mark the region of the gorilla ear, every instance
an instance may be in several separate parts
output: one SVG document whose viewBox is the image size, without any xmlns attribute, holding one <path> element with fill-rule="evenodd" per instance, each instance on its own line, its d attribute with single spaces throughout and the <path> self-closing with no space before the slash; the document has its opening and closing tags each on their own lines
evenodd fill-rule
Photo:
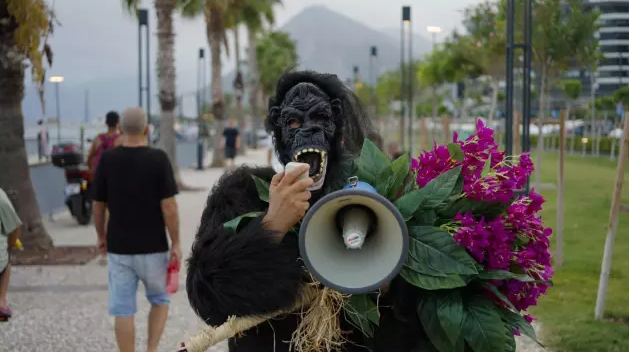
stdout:
<svg viewBox="0 0 629 352">
<path fill-rule="evenodd" d="M 342 107 L 342 103 L 340 99 L 336 98 L 332 100 L 331 101 L 330 103 L 332 111 L 335 116 L 340 116 L 343 112 Z"/>
<path fill-rule="evenodd" d="M 280 109 L 278 106 L 274 106 L 269 109 L 269 118 L 272 124 L 276 126 L 278 125 L 278 119 L 280 115 Z"/>
</svg>

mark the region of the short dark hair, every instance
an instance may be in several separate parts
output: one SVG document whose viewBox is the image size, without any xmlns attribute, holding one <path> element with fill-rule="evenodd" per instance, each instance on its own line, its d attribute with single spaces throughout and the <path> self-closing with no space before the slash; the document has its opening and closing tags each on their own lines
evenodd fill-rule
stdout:
<svg viewBox="0 0 629 352">
<path fill-rule="evenodd" d="M 115 127 L 119 124 L 120 118 L 119 114 L 118 113 L 114 111 L 111 111 L 106 114 L 106 125 L 111 128 Z"/>
</svg>

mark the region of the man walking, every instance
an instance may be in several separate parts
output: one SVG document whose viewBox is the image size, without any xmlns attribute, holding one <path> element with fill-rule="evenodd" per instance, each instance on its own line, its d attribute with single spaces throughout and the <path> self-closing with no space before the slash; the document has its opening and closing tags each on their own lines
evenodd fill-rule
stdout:
<svg viewBox="0 0 629 352">
<path fill-rule="evenodd" d="M 224 128 L 223 135 L 224 140 L 222 141 L 224 146 L 224 153 L 226 161 L 227 161 L 228 169 L 233 170 L 235 167 L 235 158 L 240 146 L 240 132 L 235 125 L 234 121 L 230 118 L 227 122 L 227 127 Z"/>
<path fill-rule="evenodd" d="M 7 303 L 7 294 L 10 276 L 10 266 L 9 249 L 15 247 L 20 231 L 21 221 L 5 191 L 0 188 L 0 322 L 9 320 L 12 316 L 12 312 Z"/>
<path fill-rule="evenodd" d="M 136 297 L 139 280 L 144 284 L 147 299 L 151 304 L 148 328 L 148 352 L 156 352 L 167 318 L 170 298 L 166 291 L 167 267 L 171 261 L 180 264 L 181 258 L 178 211 L 175 196 L 178 192 L 171 165 L 164 151 L 147 146 L 148 121 L 141 108 L 130 108 L 122 113 L 121 130 L 125 137 L 119 147 L 106 151 L 101 157 L 96 171 L 93 212 L 100 249 L 108 254 L 109 290 L 109 314 L 115 317 L 115 334 L 120 352 L 133 352 L 135 343 L 134 316 L 136 312 Z M 105 208 L 109 209 L 109 221 L 105 230 Z M 166 231 L 166 227 L 172 243 L 170 253 Z"/>
<path fill-rule="evenodd" d="M 49 160 L 49 134 L 47 129 L 42 119 L 38 121 L 39 130 L 37 134 L 37 138 L 38 150 L 39 161 L 42 161 L 42 159 Z"/>
</svg>

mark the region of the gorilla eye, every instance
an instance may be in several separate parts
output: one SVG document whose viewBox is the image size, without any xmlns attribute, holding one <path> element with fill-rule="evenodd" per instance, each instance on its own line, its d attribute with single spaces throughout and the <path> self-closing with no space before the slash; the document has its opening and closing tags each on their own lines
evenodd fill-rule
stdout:
<svg viewBox="0 0 629 352">
<path fill-rule="evenodd" d="M 297 128 L 301 127 L 301 122 L 299 119 L 295 118 L 290 118 L 287 122 L 288 125 L 292 128 Z"/>
</svg>

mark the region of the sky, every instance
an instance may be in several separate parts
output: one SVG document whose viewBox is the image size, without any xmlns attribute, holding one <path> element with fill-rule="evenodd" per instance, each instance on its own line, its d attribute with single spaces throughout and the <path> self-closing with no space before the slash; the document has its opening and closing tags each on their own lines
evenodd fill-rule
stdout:
<svg viewBox="0 0 629 352">
<path fill-rule="evenodd" d="M 138 55 L 137 51 L 138 33 L 135 18 L 123 10 L 120 0 L 48 0 L 53 6 L 62 25 L 56 29 L 51 41 L 55 55 L 55 61 L 49 73 L 66 77 L 67 84 L 81 83 L 137 74 Z M 387 0 L 283 0 L 283 6 L 276 7 L 277 26 L 280 27 L 292 17 L 309 6 L 323 5 L 334 11 L 347 14 L 358 21 L 375 29 L 399 28 L 399 22 L 401 15 L 401 6 L 410 4 L 412 8 L 412 20 L 414 24 L 414 32 L 429 37 L 425 26 L 440 26 L 444 31 L 436 37 L 438 41 L 443 38 L 456 27 L 460 26 L 461 10 L 467 6 L 480 2 L 479 0 L 454 0 L 430 2 L 430 7 L 424 6 L 428 2 L 422 1 L 422 6 L 412 6 L 413 1 Z M 189 19 L 175 18 L 176 68 L 184 74 L 196 71 L 196 57 L 199 46 L 207 47 L 203 18 Z M 153 37 L 155 33 L 155 14 L 152 10 L 152 1 L 144 0 L 142 5 L 150 9 L 151 33 Z M 225 60 L 224 73 L 233 69 L 233 60 Z M 241 48 L 246 46 L 244 29 L 241 33 Z M 155 38 L 153 38 L 151 52 L 156 53 Z"/>
</svg>

